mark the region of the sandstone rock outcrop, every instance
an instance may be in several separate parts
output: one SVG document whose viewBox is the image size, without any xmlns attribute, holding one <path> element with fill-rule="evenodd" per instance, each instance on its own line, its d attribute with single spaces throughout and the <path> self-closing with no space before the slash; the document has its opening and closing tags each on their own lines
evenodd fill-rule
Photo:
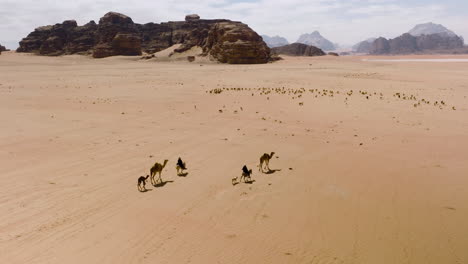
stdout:
<svg viewBox="0 0 468 264">
<path fill-rule="evenodd" d="M 246 25 L 240 22 L 221 22 L 214 25 L 209 32 L 206 43 L 203 47 L 204 52 L 210 55 L 222 63 L 239 64 L 249 64 L 268 63 L 270 56 L 270 50 L 260 36 Z"/>
<path fill-rule="evenodd" d="M 136 26 L 130 17 L 125 15 L 113 12 L 110 12 L 100 19 L 97 31 L 97 44 L 94 48 L 93 55 L 94 58 L 100 58 L 118 55 L 141 55 L 141 41 L 139 33 Z"/>
<path fill-rule="evenodd" d="M 82 26 L 77 26 L 76 21 L 66 21 L 60 24 L 37 28 L 21 41 L 17 52 L 31 52 L 42 55 L 57 55 L 81 53 L 91 54 L 96 58 L 100 58 L 118 55 L 140 55 L 144 52 L 149 53 L 154 53 L 170 47 L 176 44 L 182 44 L 174 52 L 183 52 L 195 46 L 202 47 L 204 55 L 209 56 L 221 62 L 230 63 L 264 63 L 270 60 L 270 51 L 259 35 L 245 24 L 224 19 L 210 20 L 205 20 L 194 14 L 186 16 L 185 21 L 139 24 L 134 23 L 130 17 L 114 12 L 109 12 L 96 23 L 92 21 Z"/>
<path fill-rule="evenodd" d="M 185 21 L 189 22 L 190 21 L 195 21 L 200 20 L 200 16 L 196 14 L 189 14 L 191 15 L 186 15 L 185 20 Z"/>
<path fill-rule="evenodd" d="M 92 21 L 83 26 L 78 26 L 75 20 L 69 20 L 62 23 L 51 26 L 46 26 L 37 28 L 20 42 L 20 47 L 16 50 L 19 52 L 32 52 L 44 55 L 56 55 L 80 53 L 89 51 L 95 45 L 95 32 L 98 26 Z"/>
<path fill-rule="evenodd" d="M 299 43 L 295 43 L 291 44 L 280 47 L 273 48 L 272 51 L 273 54 L 295 56 L 322 56 L 326 55 L 324 51 L 314 46 L 310 46 L 305 44 Z"/>
</svg>

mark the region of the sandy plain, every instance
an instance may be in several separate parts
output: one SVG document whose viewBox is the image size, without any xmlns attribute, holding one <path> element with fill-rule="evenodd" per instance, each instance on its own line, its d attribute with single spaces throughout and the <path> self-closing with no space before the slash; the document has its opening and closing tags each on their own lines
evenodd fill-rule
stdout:
<svg viewBox="0 0 468 264">
<path fill-rule="evenodd" d="M 290 58 L 266 65 L 226 65 L 207 63 L 141 61 L 135 58 L 117 57 L 97 60 L 81 56 L 43 57 L 4 51 L 0 59 L 0 263 L 315 263 L 468 263 L 468 63 L 394 62 L 363 62 L 361 57 Z M 165 159 L 170 161 L 161 175 L 166 185 L 156 188 L 147 183 L 148 192 L 137 192 L 137 177 L 148 174 L 150 166 Z M 260 174 L 256 166 L 260 155 L 271 150 L 278 154 L 270 162 L 270 168 L 281 170 L 270 174 Z M 240 175 L 243 164 L 253 169 L 254 184 L 231 185 L 231 179 Z M 185 178 L 176 176 L 175 163 L 180 155 L 187 163 L 189 173 Z"/>
</svg>

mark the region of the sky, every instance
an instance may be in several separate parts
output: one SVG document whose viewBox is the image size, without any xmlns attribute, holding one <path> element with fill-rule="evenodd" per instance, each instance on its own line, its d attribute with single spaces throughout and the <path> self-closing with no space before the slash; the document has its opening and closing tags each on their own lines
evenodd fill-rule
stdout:
<svg viewBox="0 0 468 264">
<path fill-rule="evenodd" d="M 8 48 L 16 48 L 19 41 L 37 27 L 61 22 L 65 20 L 74 19 L 81 25 L 93 20 L 98 22 L 100 17 L 110 11 L 120 12 L 129 16 L 137 23 L 176 21 L 183 20 L 186 14 L 196 13 L 205 19 L 221 18 L 245 22 L 259 34 L 283 36 L 291 42 L 295 42 L 301 34 L 317 30 L 325 37 L 335 43 L 347 46 L 369 38 L 382 36 L 388 38 L 396 37 L 409 30 L 417 24 L 431 22 L 442 24 L 468 40 L 468 0 L 303 0 L 193 0 L 189 1 L 175 0 L 140 0 L 136 1 L 128 0 L 55 0 L 0 0 L 0 43 Z"/>
</svg>

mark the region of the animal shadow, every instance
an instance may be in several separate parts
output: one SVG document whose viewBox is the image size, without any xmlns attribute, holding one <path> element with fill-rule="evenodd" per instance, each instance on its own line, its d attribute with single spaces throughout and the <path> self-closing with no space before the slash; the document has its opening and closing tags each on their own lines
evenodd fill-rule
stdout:
<svg viewBox="0 0 468 264">
<path fill-rule="evenodd" d="M 254 180 L 247 180 L 249 181 L 244 181 L 245 184 L 252 184 L 256 181 Z"/>
<path fill-rule="evenodd" d="M 153 186 L 157 188 L 162 187 L 164 187 L 167 183 L 171 183 L 175 181 L 162 181 L 154 185 Z"/>
<path fill-rule="evenodd" d="M 143 193 L 150 191 L 152 191 L 152 189 L 146 189 L 146 188 L 143 190 L 138 190 Z"/>
<path fill-rule="evenodd" d="M 181 177 L 185 177 L 190 173 L 186 172 L 184 173 L 179 173 L 178 176 Z"/>
<path fill-rule="evenodd" d="M 281 171 L 281 169 L 271 169 L 266 172 L 264 173 L 267 174 L 273 174 L 278 171 Z"/>
</svg>

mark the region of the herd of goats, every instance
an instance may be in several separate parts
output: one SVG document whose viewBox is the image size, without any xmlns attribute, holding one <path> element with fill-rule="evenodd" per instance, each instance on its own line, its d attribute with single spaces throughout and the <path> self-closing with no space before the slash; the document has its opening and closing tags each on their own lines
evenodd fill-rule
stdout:
<svg viewBox="0 0 468 264">
<path fill-rule="evenodd" d="M 149 175 L 139 177 L 137 187 L 140 192 L 146 192 L 146 181 L 149 177 L 153 186 L 157 186 L 163 183 L 161 177 L 161 173 L 167 164 L 169 160 L 166 160 L 161 164 L 157 162 L 151 167 Z M 252 173 L 252 169 L 248 169 L 245 164 L 242 168 L 242 173 L 240 177 L 236 177 L 232 178 L 232 185 L 236 185 L 244 180 L 244 183 L 251 183 L 253 182 L 251 178 Z M 274 156 L 275 152 L 271 152 L 270 154 L 264 153 L 260 158 L 259 171 L 264 172 L 264 165 L 268 172 L 270 172 L 269 163 L 270 159 Z M 185 176 L 188 174 L 183 172 L 187 169 L 186 164 L 179 156 L 176 166 L 177 176 Z M 156 174 L 158 174 L 158 178 L 155 179 Z"/>
</svg>

